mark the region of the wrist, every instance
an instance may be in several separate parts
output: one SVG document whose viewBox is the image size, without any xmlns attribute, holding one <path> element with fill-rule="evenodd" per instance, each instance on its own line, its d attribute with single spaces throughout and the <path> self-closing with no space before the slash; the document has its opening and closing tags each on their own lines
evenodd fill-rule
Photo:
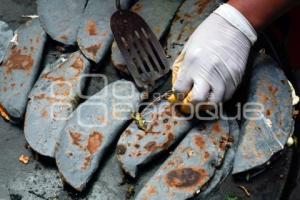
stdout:
<svg viewBox="0 0 300 200">
<path fill-rule="evenodd" d="M 241 13 L 242 13 L 256 31 L 260 30 L 264 25 L 264 21 L 266 21 L 261 17 L 257 17 L 257 16 L 253 14 L 253 10 L 255 5 L 254 5 L 251 3 L 250 3 L 246 5 L 246 3 L 238 0 L 231 0 L 227 3 L 230 5 L 235 8 Z"/>
<path fill-rule="evenodd" d="M 217 14 L 227 21 L 230 24 L 237 29 L 248 38 L 251 43 L 252 44 L 254 44 L 256 42 L 257 38 L 257 34 L 251 23 L 248 20 L 241 12 L 232 6 L 228 4 L 224 4 L 214 11 L 215 14 Z"/>
<path fill-rule="evenodd" d="M 235 8 L 247 18 L 247 19 L 251 24 L 256 31 L 260 30 L 268 24 L 272 23 L 273 20 L 281 15 L 289 9 L 296 5 L 298 1 L 292 0 L 239 0 L 228 0 L 228 4 Z"/>
</svg>

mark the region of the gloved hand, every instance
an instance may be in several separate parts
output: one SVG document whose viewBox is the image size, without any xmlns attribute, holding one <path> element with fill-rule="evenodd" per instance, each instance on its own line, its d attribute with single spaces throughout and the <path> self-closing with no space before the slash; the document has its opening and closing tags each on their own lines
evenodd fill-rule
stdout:
<svg viewBox="0 0 300 200">
<path fill-rule="evenodd" d="M 244 73 L 247 60 L 251 46 L 257 40 L 256 32 L 244 16 L 237 10 L 228 4 L 223 4 L 200 25 L 191 36 L 187 42 L 182 52 L 173 65 L 173 91 L 183 97 L 185 103 L 212 102 L 219 103 L 230 99 L 241 81 Z"/>
</svg>

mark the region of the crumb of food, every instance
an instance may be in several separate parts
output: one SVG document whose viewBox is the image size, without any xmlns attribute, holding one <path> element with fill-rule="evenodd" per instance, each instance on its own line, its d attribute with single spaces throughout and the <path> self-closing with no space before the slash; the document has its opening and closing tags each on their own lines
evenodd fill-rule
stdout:
<svg viewBox="0 0 300 200">
<path fill-rule="evenodd" d="M 0 114 L 6 121 L 10 121 L 10 118 L 4 107 L 0 104 Z"/>
<path fill-rule="evenodd" d="M 292 95 L 292 99 L 293 103 L 292 101 L 293 106 L 297 105 L 298 104 L 300 100 L 299 96 L 297 96 L 295 91 L 294 87 L 290 81 L 288 81 L 289 85 L 291 89 Z"/>
<path fill-rule="evenodd" d="M 24 164 L 28 164 L 30 160 L 30 158 L 28 156 L 22 155 L 19 157 L 19 161 Z"/>
<path fill-rule="evenodd" d="M 34 19 L 40 17 L 37 15 L 22 15 L 23 19 L 24 18 Z"/>
<path fill-rule="evenodd" d="M 147 125 L 141 114 L 142 113 L 133 113 L 132 116 L 132 118 L 136 123 L 139 129 L 146 131 L 147 127 Z"/>
<path fill-rule="evenodd" d="M 18 35 L 16 32 L 13 37 L 10 41 L 10 42 L 13 46 L 17 46 L 18 44 Z"/>
<path fill-rule="evenodd" d="M 251 195 L 251 194 L 247 188 L 245 186 L 239 185 L 239 188 L 243 190 L 243 191 L 246 195 L 248 197 L 252 196 Z"/>
<path fill-rule="evenodd" d="M 295 140 L 292 136 L 288 138 L 287 142 L 287 146 L 290 147 L 294 146 L 296 144 Z"/>
<path fill-rule="evenodd" d="M 239 200 L 239 198 L 235 196 L 229 196 L 224 200 Z"/>
<path fill-rule="evenodd" d="M 193 156 L 194 155 L 194 151 L 192 149 L 188 151 L 187 154 L 189 158 Z"/>
<path fill-rule="evenodd" d="M 126 199 L 130 199 L 134 196 L 135 192 L 135 190 L 134 186 L 130 185 L 129 184 L 126 194 Z"/>
<path fill-rule="evenodd" d="M 27 143 L 25 143 L 24 146 L 25 149 L 30 149 L 30 145 Z"/>
<path fill-rule="evenodd" d="M 178 101 L 175 95 L 173 94 L 168 97 L 168 101 L 171 103 L 177 103 Z"/>
<path fill-rule="evenodd" d="M 273 125 L 271 120 L 267 118 L 266 120 L 265 118 L 265 121 L 269 128 L 272 128 L 272 124 Z"/>
</svg>

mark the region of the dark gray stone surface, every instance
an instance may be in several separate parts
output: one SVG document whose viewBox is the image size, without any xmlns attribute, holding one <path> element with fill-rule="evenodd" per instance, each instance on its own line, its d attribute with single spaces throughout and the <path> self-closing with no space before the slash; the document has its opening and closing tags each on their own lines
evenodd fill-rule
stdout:
<svg viewBox="0 0 300 200">
<path fill-rule="evenodd" d="M 36 0 L 0 0 L 0 20 L 4 21 L 9 24 L 10 28 L 14 30 L 19 27 L 19 25 L 29 20 L 29 19 L 22 16 L 30 15 L 34 15 L 37 13 L 36 10 L 37 5 L 36 4 Z"/>
</svg>

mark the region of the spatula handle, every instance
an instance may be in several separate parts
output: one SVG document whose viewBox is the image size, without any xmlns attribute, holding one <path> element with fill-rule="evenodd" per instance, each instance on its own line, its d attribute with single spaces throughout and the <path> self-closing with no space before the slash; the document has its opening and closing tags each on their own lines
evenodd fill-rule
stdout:
<svg viewBox="0 0 300 200">
<path fill-rule="evenodd" d="M 116 7 L 118 10 L 122 10 L 120 0 L 116 0 Z"/>
</svg>

